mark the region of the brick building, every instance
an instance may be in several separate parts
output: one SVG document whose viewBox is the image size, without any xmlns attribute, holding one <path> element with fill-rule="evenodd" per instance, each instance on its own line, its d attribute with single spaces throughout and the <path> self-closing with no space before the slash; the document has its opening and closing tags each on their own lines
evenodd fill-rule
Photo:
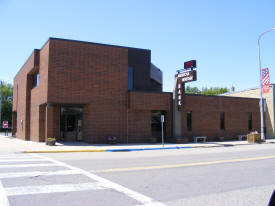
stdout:
<svg viewBox="0 0 275 206">
<path fill-rule="evenodd" d="M 181 112 L 181 124 L 182 136 L 191 138 L 193 136 L 207 136 L 207 141 L 216 140 L 217 137 L 224 137 L 225 140 L 229 140 L 236 139 L 238 135 L 243 134 L 247 134 L 252 131 L 260 131 L 260 120 L 259 103 L 259 99 L 240 98 L 234 97 L 212 96 L 195 95 L 187 94 L 184 98 L 184 106 Z"/>
<path fill-rule="evenodd" d="M 265 99 L 266 105 L 266 109 L 264 121 L 265 122 L 265 126 L 266 138 L 270 138 L 270 139 L 275 137 L 275 113 L 274 115 L 275 109 L 274 107 L 275 103 L 275 93 L 274 84 L 271 84 L 269 88 L 269 92 L 267 93 L 263 93 L 263 98 Z M 258 98 L 260 94 L 260 92 L 259 88 L 252 88 L 254 89 L 249 89 L 241 91 L 233 92 L 225 94 L 225 96 L 236 97 L 254 98 Z"/>
<path fill-rule="evenodd" d="M 162 92 L 162 73 L 156 66 L 151 63 L 151 51 L 149 50 L 109 45 L 78 41 L 53 38 L 49 39 L 40 50 L 35 49 L 26 62 L 14 78 L 12 134 L 23 140 L 44 141 L 49 137 L 54 137 L 60 140 L 71 141 L 81 140 L 90 143 L 106 143 L 108 136 L 117 136 L 120 143 L 143 142 L 148 142 L 151 136 L 157 137 L 160 141 L 161 133 L 160 115 L 165 115 L 164 134 L 166 139 L 174 137 L 188 137 L 191 142 L 193 136 L 198 135 L 207 136 L 207 140 L 213 140 L 218 136 L 223 136 L 227 139 L 234 139 L 237 134 L 243 134 L 253 130 L 259 130 L 260 117 L 259 112 L 258 99 L 254 99 L 234 97 L 191 95 L 184 95 L 184 105 L 179 112 L 175 104 L 176 100 L 172 93 Z"/>
<path fill-rule="evenodd" d="M 14 79 L 13 104 L 13 135 L 24 140 L 45 141 L 47 137 L 54 137 L 58 139 L 71 141 L 80 140 L 91 143 L 105 143 L 108 136 L 117 136 L 120 143 L 137 142 L 146 142 L 152 135 L 160 137 L 160 115 L 165 114 L 165 136 L 169 138 L 172 134 L 171 110 L 172 106 L 172 93 L 162 93 L 162 72 L 151 63 L 151 51 L 147 50 L 77 41 L 54 38 L 50 38 L 40 50 L 35 49 Z"/>
<path fill-rule="evenodd" d="M 194 136 L 206 136 L 208 141 L 213 141 L 217 140 L 221 137 L 226 140 L 236 140 L 238 135 L 244 135 L 254 131 L 260 132 L 260 122 L 259 99 L 255 96 L 254 98 L 242 97 L 229 97 L 220 95 L 214 96 L 208 96 L 196 94 L 185 94 L 185 84 L 183 81 L 190 79 L 195 72 L 185 71 L 176 75 L 175 76 L 175 81 L 173 95 L 173 137 L 177 138 L 177 141 L 192 141 Z"/>
</svg>

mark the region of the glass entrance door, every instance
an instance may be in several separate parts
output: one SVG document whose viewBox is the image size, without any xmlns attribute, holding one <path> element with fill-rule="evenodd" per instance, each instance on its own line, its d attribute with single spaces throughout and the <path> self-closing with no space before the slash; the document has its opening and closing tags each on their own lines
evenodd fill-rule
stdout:
<svg viewBox="0 0 275 206">
<path fill-rule="evenodd" d="M 77 141 L 75 140 L 81 141 L 83 138 L 82 114 L 83 110 L 81 107 L 61 107 L 60 130 L 60 135 L 62 139 L 62 140 L 67 141 Z"/>
</svg>

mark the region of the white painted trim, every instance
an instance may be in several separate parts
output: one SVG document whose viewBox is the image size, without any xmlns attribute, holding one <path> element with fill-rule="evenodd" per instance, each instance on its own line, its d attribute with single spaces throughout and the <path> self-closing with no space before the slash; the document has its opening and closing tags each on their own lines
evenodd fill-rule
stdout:
<svg viewBox="0 0 275 206">
<path fill-rule="evenodd" d="M 78 171 L 70 170 L 60 170 L 58 171 L 53 171 L 45 172 L 37 171 L 27 172 L 23 172 L 5 173 L 0 173 L 0 179 L 10 178 L 27 177 L 45 176 L 60 175 L 65 175 L 82 174 Z"/>
<path fill-rule="evenodd" d="M 72 184 L 65 184 L 47 185 L 31 186 L 11 187 L 5 188 L 6 195 L 9 196 L 25 195 L 42 194 L 49 193 L 66 192 L 83 191 L 90 190 L 94 190 L 107 189 L 99 183 L 95 182 L 90 182 L 92 183 Z"/>
<path fill-rule="evenodd" d="M 9 206 L 9 201 L 7 197 L 6 193 L 1 181 L 0 182 L 0 205 L 3 206 Z"/>
</svg>

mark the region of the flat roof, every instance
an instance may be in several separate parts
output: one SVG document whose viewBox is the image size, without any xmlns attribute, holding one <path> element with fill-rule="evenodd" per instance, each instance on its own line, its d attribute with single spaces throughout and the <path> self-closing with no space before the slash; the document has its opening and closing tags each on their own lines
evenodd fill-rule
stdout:
<svg viewBox="0 0 275 206">
<path fill-rule="evenodd" d="M 14 77 L 14 80 L 18 74 L 24 66 L 35 51 L 39 51 L 42 50 L 45 45 L 51 40 L 64 41 L 80 43 L 89 44 L 105 46 L 111 47 L 122 48 L 138 50 L 143 50 L 149 52 L 151 52 L 151 50 L 147 49 L 136 48 L 134 47 L 129 47 L 117 45 L 107 44 L 92 42 L 76 40 L 68 39 L 53 37 L 49 37 L 47 41 L 42 45 L 41 49 L 34 49 L 24 63 L 20 68 Z"/>
<path fill-rule="evenodd" d="M 230 96 L 218 95 L 209 95 L 197 94 L 185 93 L 185 95 L 190 96 L 201 96 L 206 97 L 221 98 L 227 98 L 242 99 L 257 99 L 257 100 L 260 98 L 255 98 L 241 97 Z"/>
<path fill-rule="evenodd" d="M 221 97 L 223 95 L 230 94 L 234 94 L 242 92 L 246 92 L 247 91 L 259 89 L 259 87 L 254 87 L 252 88 L 246 89 L 238 91 L 223 93 L 225 94 L 221 94 Z M 270 87 L 271 86 L 275 85 L 274 83 L 270 83 Z"/>
<path fill-rule="evenodd" d="M 121 48 L 132 49 L 141 50 L 150 51 L 152 50 L 146 49 L 131 47 L 129 47 L 117 45 L 108 44 L 100 43 L 85 41 L 76 40 L 68 39 L 59 38 L 53 37 L 49 37 L 49 39 L 45 44 L 50 40 L 56 40 L 63 41 L 74 42 L 78 43 L 91 44 L 105 46 L 112 47 Z"/>
</svg>

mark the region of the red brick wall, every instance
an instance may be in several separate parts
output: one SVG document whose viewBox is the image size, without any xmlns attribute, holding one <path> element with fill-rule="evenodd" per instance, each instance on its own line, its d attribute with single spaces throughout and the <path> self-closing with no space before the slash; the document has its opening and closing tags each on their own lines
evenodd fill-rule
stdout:
<svg viewBox="0 0 275 206">
<path fill-rule="evenodd" d="M 47 103 L 47 96 L 48 74 L 48 63 L 49 45 L 48 41 L 39 52 L 39 50 L 35 50 L 23 66 L 14 79 L 13 102 L 13 111 L 17 111 L 17 137 L 22 139 L 27 140 L 39 141 L 39 127 L 40 123 L 39 118 L 39 105 Z M 31 75 L 35 70 L 39 70 L 40 77 L 38 86 L 31 88 Z M 23 119 L 23 130 L 20 123 Z"/>
<path fill-rule="evenodd" d="M 138 133 L 140 137 L 140 141 L 148 141 L 148 138 L 151 137 L 151 114 L 152 110 L 166 111 L 165 123 L 166 127 L 166 133 L 167 137 L 171 137 L 172 127 L 172 93 L 156 93 L 150 92 L 130 91 L 129 94 L 129 106 L 130 110 L 129 115 L 129 138 L 133 138 L 133 142 L 138 140 L 134 138 Z"/>
<path fill-rule="evenodd" d="M 128 82 L 128 54 L 126 48 L 108 46 L 78 42 L 57 40 L 50 39 L 50 60 L 48 98 L 48 102 L 56 104 L 75 104 L 86 105 L 83 109 L 83 113 L 84 140 L 91 143 L 101 143 L 106 142 L 107 136 L 114 135 L 123 140 L 126 135 L 126 106 Z"/>
<path fill-rule="evenodd" d="M 52 137 L 57 138 L 61 135 L 59 134 L 60 118 L 60 107 L 57 105 L 53 105 L 49 104 L 46 106 L 45 115 L 46 113 L 45 126 L 45 139 L 49 138 L 47 137 Z"/>
<path fill-rule="evenodd" d="M 207 96 L 185 95 L 184 98 L 184 103 L 182 111 L 182 132 L 183 136 L 190 137 L 190 140 L 194 136 L 207 136 L 207 140 L 213 140 L 217 137 L 224 137 L 227 139 L 236 139 L 238 134 L 248 134 L 248 122 L 249 112 L 252 112 L 253 116 L 253 130 L 260 131 L 260 122 L 259 103 L 259 99 L 237 98 L 216 96 L 216 97 Z M 187 131 L 187 120 L 186 116 L 188 111 L 192 111 L 192 131 Z M 225 112 L 225 130 L 220 130 L 220 112 Z"/>
<path fill-rule="evenodd" d="M 129 117 L 128 126 L 129 126 L 128 133 L 128 139 L 129 143 L 136 142 L 148 142 L 149 138 L 150 136 L 151 138 L 151 110 L 142 110 L 144 111 L 138 110 L 129 110 L 128 117 Z"/>
<path fill-rule="evenodd" d="M 36 56 L 32 56 L 19 72 L 14 81 L 14 100 L 13 111 L 18 111 L 17 126 L 20 119 L 24 118 L 24 134 L 30 133 L 24 136 L 22 131 L 17 133 L 17 137 L 25 139 L 29 136 L 32 141 L 43 141 L 48 137 L 59 137 L 60 123 L 60 105 L 75 105 L 83 107 L 83 129 L 84 141 L 92 143 L 106 143 L 108 136 L 113 135 L 118 137 L 120 142 L 139 142 L 146 141 L 151 135 L 151 110 L 161 110 L 170 111 L 171 103 L 171 94 L 143 93 L 138 93 L 130 98 L 138 102 L 131 102 L 132 108 L 128 109 L 129 104 L 128 81 L 128 48 L 73 41 L 54 39 L 49 39 Z M 30 87 L 30 74 L 35 70 L 39 69 L 40 80 L 39 85 L 31 89 L 26 89 L 27 83 L 27 76 L 29 73 L 29 79 L 28 84 Z M 167 120 L 172 117 L 168 111 Z M 171 129 L 171 123 L 166 127 Z M 17 97 L 17 84 L 19 97 Z M 149 66 L 146 75 L 149 74 Z M 18 106 L 19 102 L 23 104 Z M 143 102 L 139 101 L 143 98 Z"/>
<path fill-rule="evenodd" d="M 130 109 L 139 110 L 170 110 L 172 102 L 172 93 L 164 93 L 144 92 L 136 91 L 132 91 L 130 92 L 129 93 L 129 107 Z"/>
<path fill-rule="evenodd" d="M 14 79 L 13 100 L 13 106 L 12 110 L 17 113 L 17 123 L 13 122 L 17 125 L 17 137 L 23 139 L 29 139 L 30 129 L 29 130 L 30 112 L 30 90 L 28 82 L 28 73 L 30 73 L 33 69 L 38 67 L 39 62 L 38 61 L 39 56 L 39 52 L 38 50 L 34 50 L 34 51 L 24 64 L 21 69 L 17 74 Z M 21 127 L 21 119 L 23 123 Z M 12 126 L 15 127 L 15 125 Z"/>
<path fill-rule="evenodd" d="M 40 105 L 39 108 L 39 140 L 40 142 L 45 141 L 45 139 L 46 133 L 45 135 L 46 127 L 46 105 Z"/>
<path fill-rule="evenodd" d="M 49 86 L 49 102 L 77 104 L 88 103 L 96 103 L 100 105 L 112 106 L 115 102 L 112 100 L 121 101 L 125 101 L 126 96 L 125 89 L 128 85 L 128 72 L 127 49 L 116 47 L 70 41 L 54 40 L 50 40 L 51 47 L 50 52 Z M 113 98 L 114 94 L 117 98 Z"/>
</svg>

